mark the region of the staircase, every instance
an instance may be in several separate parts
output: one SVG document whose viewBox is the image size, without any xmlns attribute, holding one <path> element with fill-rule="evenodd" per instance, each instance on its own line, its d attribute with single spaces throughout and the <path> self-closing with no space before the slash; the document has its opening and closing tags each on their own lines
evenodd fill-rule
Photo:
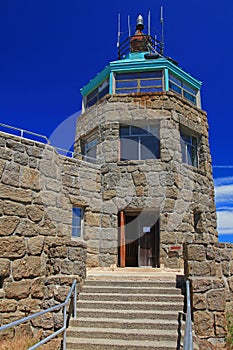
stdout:
<svg viewBox="0 0 233 350">
<path fill-rule="evenodd" d="M 183 311 L 183 297 L 179 288 L 176 288 L 176 275 L 173 273 L 154 273 L 154 269 L 149 272 L 140 272 L 140 268 L 131 273 L 121 270 L 117 272 L 106 272 L 89 274 L 82 291 L 79 296 L 79 300 L 77 306 L 77 320 L 71 320 L 67 333 L 67 350 L 113 350 L 117 349 L 122 350 L 173 350 L 180 349 L 180 329 L 179 320 Z"/>
</svg>

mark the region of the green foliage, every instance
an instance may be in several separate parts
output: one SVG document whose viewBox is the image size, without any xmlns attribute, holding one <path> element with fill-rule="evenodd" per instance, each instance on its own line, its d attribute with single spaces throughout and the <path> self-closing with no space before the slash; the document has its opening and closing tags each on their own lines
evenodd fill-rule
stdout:
<svg viewBox="0 0 233 350">
<path fill-rule="evenodd" d="M 227 331 L 228 329 L 227 339 L 228 349 L 233 349 L 233 314 L 231 312 L 227 312 L 226 319 L 227 317 Z"/>
</svg>

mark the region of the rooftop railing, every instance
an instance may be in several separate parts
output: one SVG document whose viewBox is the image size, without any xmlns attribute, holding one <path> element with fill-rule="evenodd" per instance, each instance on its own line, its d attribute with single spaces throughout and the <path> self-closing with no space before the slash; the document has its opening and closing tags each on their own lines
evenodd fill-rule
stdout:
<svg viewBox="0 0 233 350">
<path fill-rule="evenodd" d="M 149 35 L 139 34 L 141 35 L 129 36 L 122 40 L 118 48 L 118 58 L 119 60 L 126 57 L 128 53 L 145 52 L 149 52 L 156 53 L 161 56 L 163 56 L 163 44 L 153 36 Z"/>
</svg>

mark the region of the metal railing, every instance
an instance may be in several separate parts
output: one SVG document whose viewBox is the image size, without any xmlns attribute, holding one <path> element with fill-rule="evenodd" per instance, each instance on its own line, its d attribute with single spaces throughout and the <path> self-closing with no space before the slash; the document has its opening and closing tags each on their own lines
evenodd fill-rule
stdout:
<svg viewBox="0 0 233 350">
<path fill-rule="evenodd" d="M 50 144 L 50 141 L 46 136 L 29 131 L 19 128 L 0 123 L 0 131 L 4 133 L 7 133 L 6 130 L 11 130 L 13 135 L 23 138 L 38 142 L 47 143 L 45 144 Z M 13 130 L 16 133 L 14 134 L 13 134 Z"/>
<path fill-rule="evenodd" d="M 190 289 L 190 283 L 187 279 L 186 284 L 186 320 L 185 327 L 184 346 L 184 350 L 193 350 L 193 344 L 192 331 L 192 327 L 191 308 Z"/>
<path fill-rule="evenodd" d="M 0 123 L 0 132 L 7 134 L 13 135 L 18 137 L 45 144 L 50 145 L 61 155 L 66 157 L 73 158 L 75 157 L 80 160 L 94 164 L 101 164 L 100 160 L 96 158 L 91 157 L 69 150 L 65 149 L 52 145 L 50 141 L 46 136 L 39 134 L 26 130 L 19 128 L 7 125 L 3 123 Z"/>
<path fill-rule="evenodd" d="M 50 308 L 37 313 L 31 315 L 24 318 L 2 326 L 0 327 L 0 331 L 2 331 L 21 324 L 36 318 L 50 312 L 63 308 L 63 327 L 53 333 L 44 339 L 34 345 L 27 350 L 33 350 L 44 344 L 54 338 L 61 333 L 63 333 L 63 350 L 66 350 L 66 340 L 67 318 L 67 305 L 72 296 L 72 292 L 73 294 L 73 315 L 74 319 L 76 319 L 77 313 L 76 309 L 77 297 L 77 291 L 76 286 L 77 282 L 78 281 L 74 280 L 66 299 L 63 303 L 54 306 Z"/>
<path fill-rule="evenodd" d="M 118 58 L 119 60 L 125 57 L 129 52 L 133 53 L 138 52 L 152 52 L 157 53 L 161 56 L 163 56 L 163 45 L 160 41 L 153 37 L 149 35 L 145 35 L 143 34 L 138 36 L 131 36 L 123 38 L 121 40 L 120 44 L 118 48 Z"/>
</svg>

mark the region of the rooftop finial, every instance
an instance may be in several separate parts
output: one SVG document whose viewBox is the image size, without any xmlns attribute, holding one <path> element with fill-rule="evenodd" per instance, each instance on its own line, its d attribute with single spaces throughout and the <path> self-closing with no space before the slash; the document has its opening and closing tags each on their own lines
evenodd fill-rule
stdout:
<svg viewBox="0 0 233 350">
<path fill-rule="evenodd" d="M 136 29 L 141 31 L 142 30 L 144 29 L 144 21 L 142 15 L 139 15 L 137 19 L 137 24 Z"/>
</svg>

